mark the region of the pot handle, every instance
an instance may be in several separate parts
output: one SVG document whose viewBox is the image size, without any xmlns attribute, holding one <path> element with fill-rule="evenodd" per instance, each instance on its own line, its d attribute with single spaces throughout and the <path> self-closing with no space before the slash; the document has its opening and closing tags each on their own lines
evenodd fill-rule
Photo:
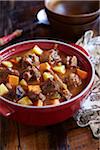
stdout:
<svg viewBox="0 0 100 150">
<path fill-rule="evenodd" d="M 75 47 L 76 48 L 77 48 L 81 51 L 86 55 L 89 57 L 90 57 L 90 54 L 82 47 L 73 43 L 70 44 Z"/>
<path fill-rule="evenodd" d="M 8 105 L 0 101 L 0 115 L 2 115 L 6 117 L 8 117 L 15 112 L 13 109 L 8 106 L 6 106 Z"/>
</svg>

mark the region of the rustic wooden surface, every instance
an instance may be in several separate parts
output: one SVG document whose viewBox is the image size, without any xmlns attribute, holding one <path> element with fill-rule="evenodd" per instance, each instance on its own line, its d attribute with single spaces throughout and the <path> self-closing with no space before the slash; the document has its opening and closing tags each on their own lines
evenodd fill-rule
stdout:
<svg viewBox="0 0 100 150">
<path fill-rule="evenodd" d="M 72 118 L 61 123 L 51 126 L 46 127 L 42 127 L 26 126 L 7 119 L 1 116 L 0 117 L 0 150 L 100 150 L 100 142 L 99 140 L 94 138 L 91 131 L 89 127 L 82 128 L 78 127 L 74 119 Z M 11 32 L 18 27 L 16 26 L 19 25 L 22 27 L 26 24 L 28 19 L 32 19 L 35 15 L 39 9 L 43 7 L 43 2 L 36 1 L 28 2 L 30 3 L 22 2 L 19 4 L 17 1 L 14 5 L 14 0 L 13 3 L 9 4 L 5 2 L 0 2 L 0 5 L 2 9 L 0 14 L 0 18 L 1 25 L 0 32 L 0 36 L 7 34 Z M 32 39 L 40 37 L 51 37 L 55 38 L 57 36 L 51 35 L 51 33 L 50 26 L 45 26 L 41 25 L 37 28 L 34 30 L 32 29 L 32 25 L 30 22 L 30 32 L 25 33 L 23 36 L 11 42 L 3 47 L 1 47 L 1 49 L 7 46 L 22 40 Z M 10 18 L 11 20 L 8 25 L 10 24 L 10 28 L 7 28 L 7 22 L 6 18 L 8 14 L 8 19 L 10 13 Z M 26 8 L 30 8 L 29 14 L 28 16 L 27 12 L 25 16 L 25 10 Z M 1 14 L 5 14 L 5 16 L 1 15 Z M 24 11 L 24 16 L 23 14 Z"/>
<path fill-rule="evenodd" d="M 11 120 L 8 120 L 2 117 L 0 117 L 1 121 L 0 122 L 0 150 L 99 150 L 100 148 L 100 144 L 98 139 L 93 138 L 92 133 L 89 127 L 83 128 L 79 128 L 73 118 L 70 119 L 62 123 L 51 126 L 45 127 L 41 127 L 27 126 L 20 124 L 17 123 Z"/>
</svg>

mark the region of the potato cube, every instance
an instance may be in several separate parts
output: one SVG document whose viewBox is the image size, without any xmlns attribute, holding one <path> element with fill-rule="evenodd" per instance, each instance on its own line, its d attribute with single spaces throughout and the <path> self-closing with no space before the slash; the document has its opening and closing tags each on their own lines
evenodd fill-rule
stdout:
<svg viewBox="0 0 100 150">
<path fill-rule="evenodd" d="M 17 63 L 18 62 L 23 58 L 19 56 L 17 57 L 16 58 Z"/>
<path fill-rule="evenodd" d="M 54 79 L 52 78 L 54 78 L 52 74 L 48 72 L 44 72 L 43 75 L 44 80 L 46 80 L 50 78 Z"/>
<path fill-rule="evenodd" d="M 6 86 L 2 83 L 1 85 L 0 83 L 0 96 L 4 96 L 3 95 L 8 93 L 9 91 Z"/>
<path fill-rule="evenodd" d="M 33 103 L 32 102 L 28 97 L 27 95 L 26 97 L 24 97 L 17 102 L 18 104 L 27 105 L 32 105 Z"/>
<path fill-rule="evenodd" d="M 57 66 L 53 67 L 53 70 L 62 74 L 64 74 L 66 71 L 65 66 L 63 65 L 59 66 Z"/>
<path fill-rule="evenodd" d="M 32 104 L 35 106 L 43 106 L 43 101 L 39 100 L 36 101 Z"/>
<path fill-rule="evenodd" d="M 41 55 L 43 52 L 42 48 L 41 50 L 36 44 L 32 50 L 32 53 L 34 53 L 38 55 Z"/>
<path fill-rule="evenodd" d="M 2 64 L 7 67 L 9 68 L 13 67 L 13 64 L 9 61 L 3 61 Z"/>
<path fill-rule="evenodd" d="M 23 78 L 20 82 L 20 85 L 24 87 L 27 87 L 28 84 L 27 83 Z"/>
</svg>

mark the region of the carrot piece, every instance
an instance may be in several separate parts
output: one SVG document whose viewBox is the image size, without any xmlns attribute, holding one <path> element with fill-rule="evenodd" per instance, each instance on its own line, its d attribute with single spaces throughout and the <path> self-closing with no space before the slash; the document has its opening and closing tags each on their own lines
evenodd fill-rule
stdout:
<svg viewBox="0 0 100 150">
<path fill-rule="evenodd" d="M 15 64 L 19 63 L 15 60 L 17 59 L 12 58 L 11 60 L 10 58 L 10 62 L 14 63 Z"/>
<path fill-rule="evenodd" d="M 28 88 L 28 90 L 33 92 L 37 94 L 39 94 L 41 91 L 41 89 L 39 85 L 29 85 Z"/>
<path fill-rule="evenodd" d="M 19 64 L 18 63 L 21 59 L 23 57 L 18 56 L 15 58 L 11 58 L 10 61 L 11 62 L 15 64 Z"/>
<path fill-rule="evenodd" d="M 60 103 L 59 99 L 53 99 L 49 100 L 45 100 L 44 102 L 44 106 L 49 105 L 58 105 Z"/>
<path fill-rule="evenodd" d="M 19 77 L 14 75 L 8 75 L 8 82 L 11 84 L 9 85 L 16 86 L 19 84 Z"/>
<path fill-rule="evenodd" d="M 43 106 L 43 101 L 39 100 L 36 101 L 32 104 L 35 106 Z"/>
<path fill-rule="evenodd" d="M 39 68 L 41 72 L 42 70 L 42 72 L 46 70 L 48 70 L 52 67 L 46 62 L 39 65 L 41 66 Z"/>
<path fill-rule="evenodd" d="M 60 103 L 59 99 L 52 99 L 51 102 L 52 105 L 58 105 Z"/>
<path fill-rule="evenodd" d="M 78 68 L 77 71 L 77 73 L 81 79 L 86 79 L 88 74 L 87 72 L 82 70 Z"/>
</svg>

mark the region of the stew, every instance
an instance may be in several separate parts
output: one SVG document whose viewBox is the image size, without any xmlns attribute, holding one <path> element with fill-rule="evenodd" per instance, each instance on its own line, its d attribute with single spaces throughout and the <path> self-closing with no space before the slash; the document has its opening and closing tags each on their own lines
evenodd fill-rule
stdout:
<svg viewBox="0 0 100 150">
<path fill-rule="evenodd" d="M 67 56 L 62 52 L 60 52 L 57 48 L 57 44 L 53 49 L 47 50 L 43 50 L 37 45 L 35 45 L 32 49 L 25 53 L 14 56 L 7 60 L 2 61 L 0 65 L 0 96 L 4 97 L 10 101 L 23 105 L 43 106 L 48 105 L 57 105 L 62 102 L 65 101 L 69 100 L 73 97 L 80 93 L 84 88 L 86 84 L 86 80 L 88 76 L 88 73 L 79 66 L 79 64 L 78 60 L 76 56 Z"/>
</svg>

